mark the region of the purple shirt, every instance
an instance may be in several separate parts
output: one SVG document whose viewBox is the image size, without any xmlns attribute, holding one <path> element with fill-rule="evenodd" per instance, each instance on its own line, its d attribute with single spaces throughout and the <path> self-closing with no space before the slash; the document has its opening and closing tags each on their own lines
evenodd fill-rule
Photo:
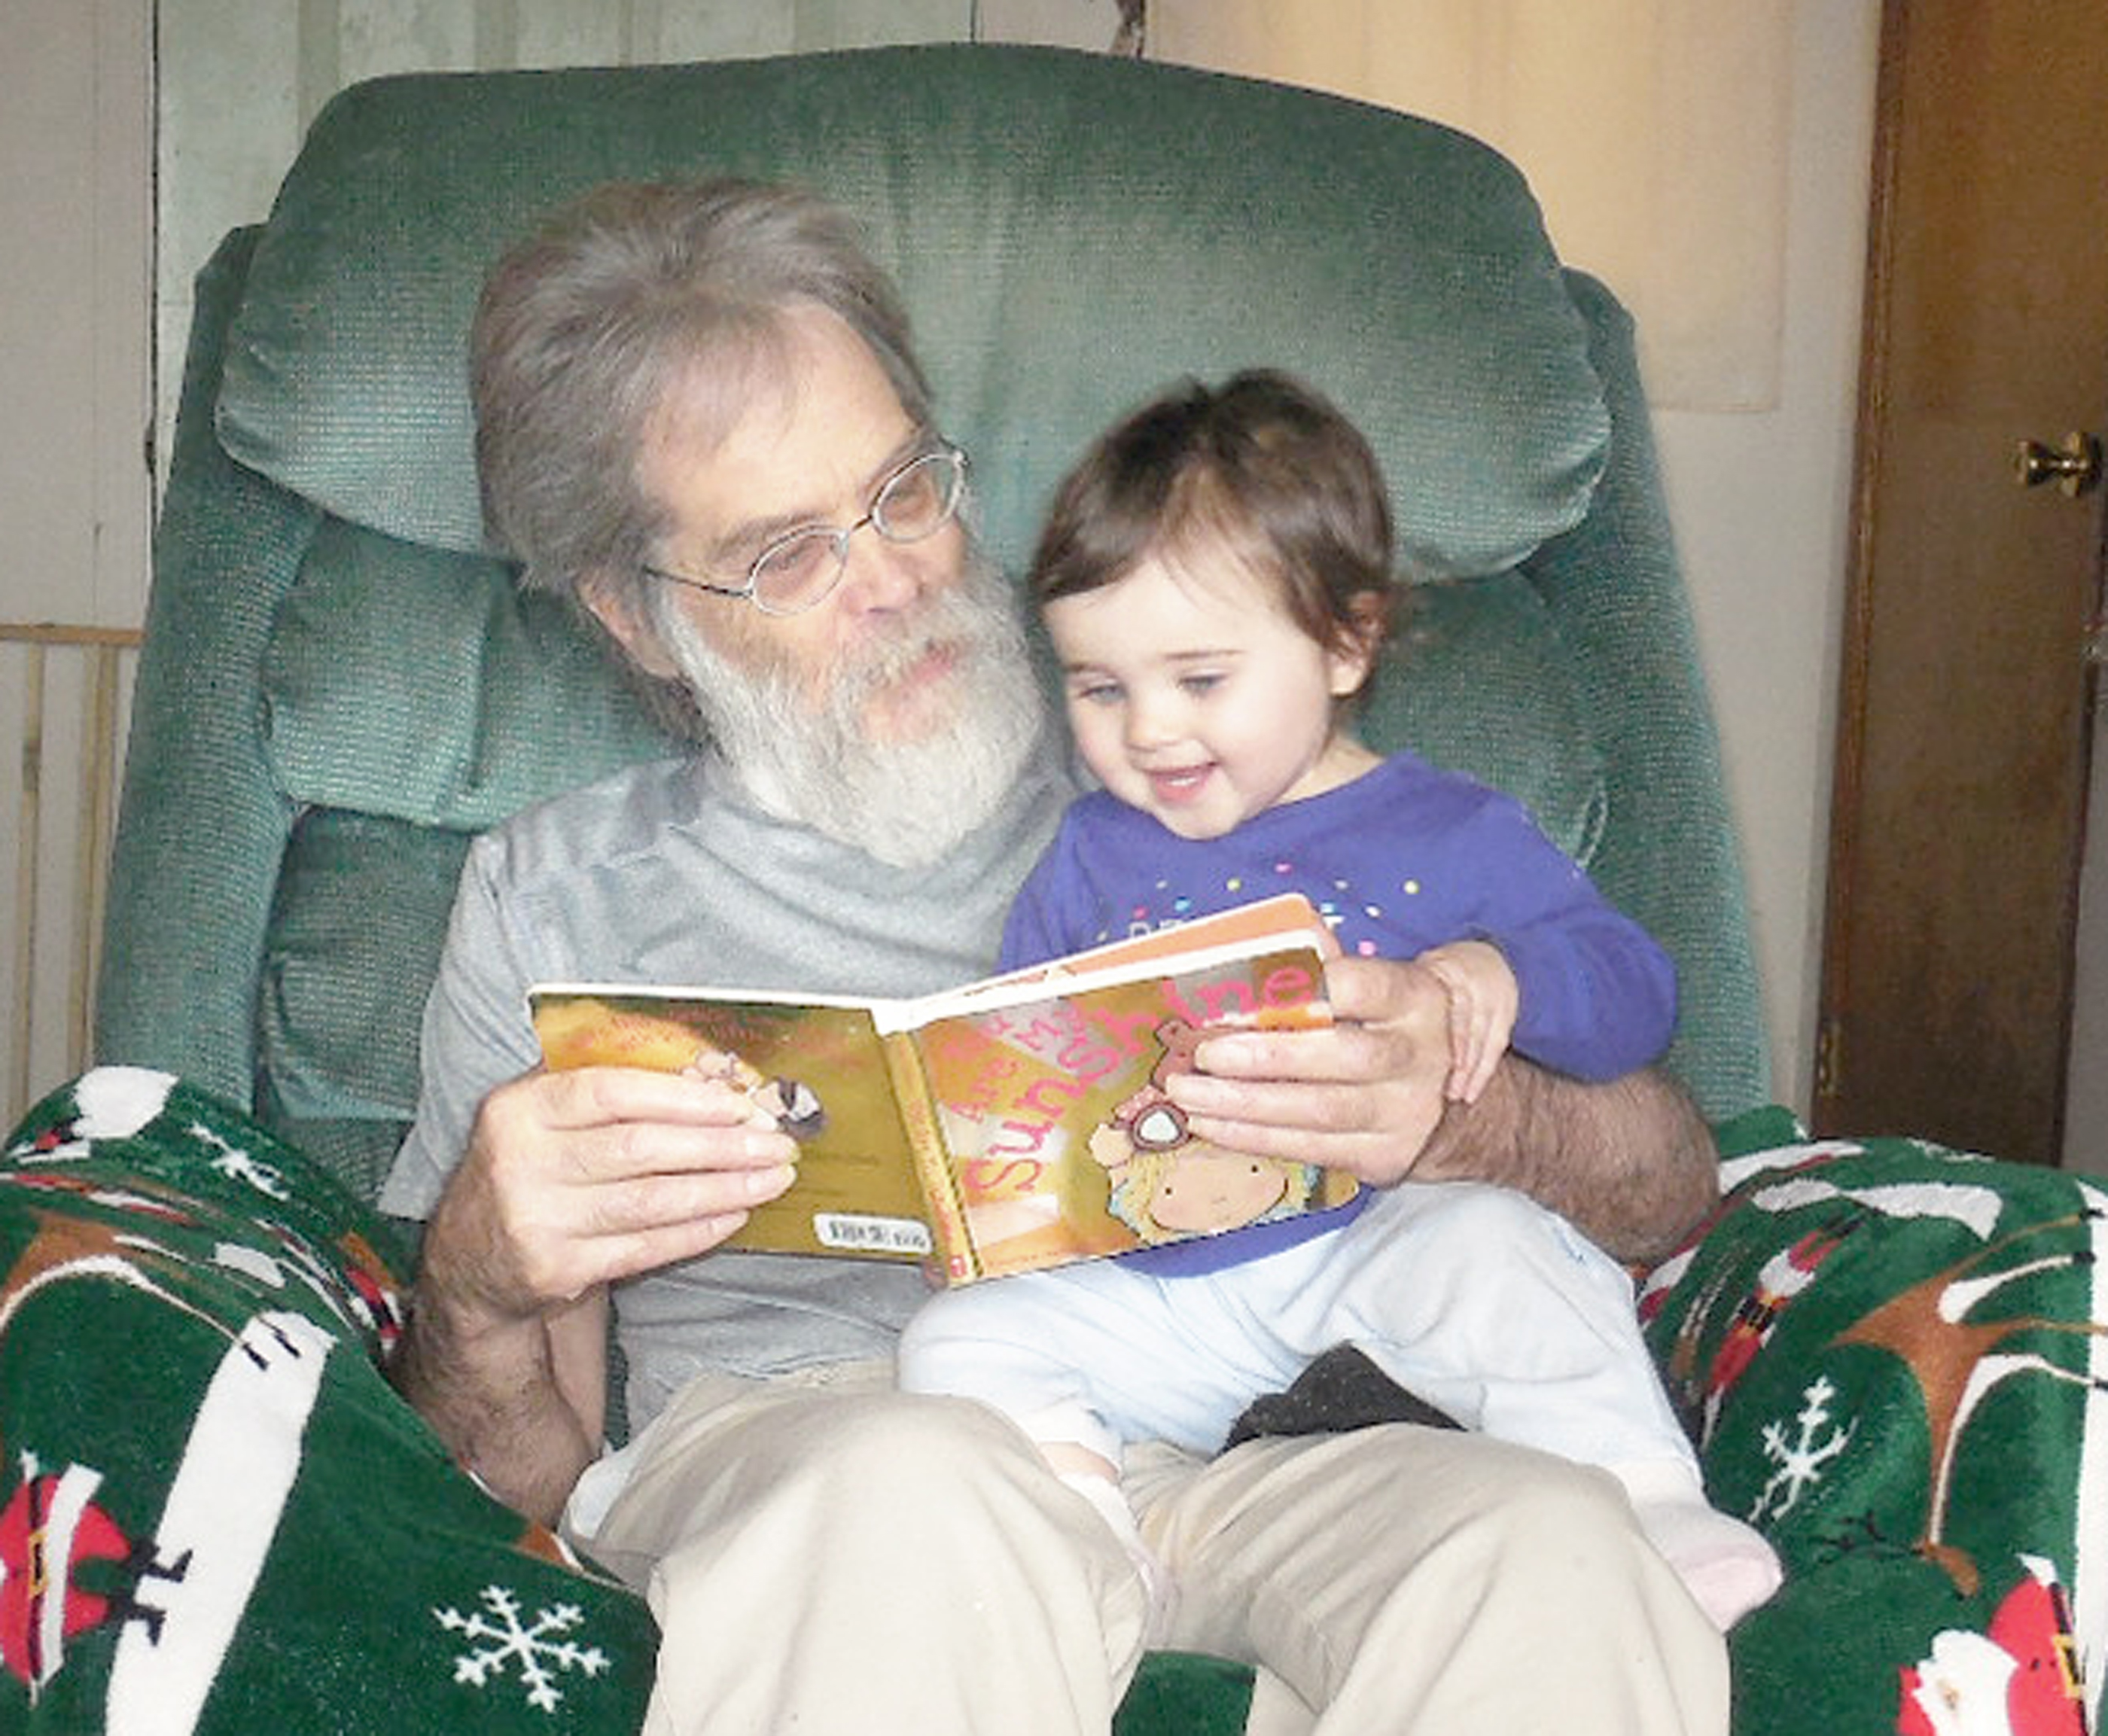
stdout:
<svg viewBox="0 0 2108 1736">
<path fill-rule="evenodd" d="M 1075 801 L 1011 909 L 1001 951 L 1003 969 L 1022 966 L 1286 892 L 1302 892 L 1327 919 L 1346 953 L 1407 960 L 1437 945 L 1473 938 L 1497 946 L 1515 973 L 1520 998 L 1511 1048 L 1543 1067 L 1588 1081 L 1610 1080 L 1656 1060 L 1667 1047 L 1676 1019 L 1676 974 L 1664 951 L 1641 927 L 1608 903 L 1579 866 L 1547 838 L 1519 803 L 1473 780 L 1401 753 L 1341 787 L 1267 810 L 1220 838 L 1188 840 L 1101 790 Z M 1157 1273 L 1214 1270 L 1337 1226 L 1367 1195 L 1339 1208 L 1129 1255 Z"/>
</svg>

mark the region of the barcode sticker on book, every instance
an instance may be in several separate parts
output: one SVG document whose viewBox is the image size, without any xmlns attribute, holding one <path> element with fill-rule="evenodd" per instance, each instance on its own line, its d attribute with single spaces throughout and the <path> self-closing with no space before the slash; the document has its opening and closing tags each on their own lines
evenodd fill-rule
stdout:
<svg viewBox="0 0 2108 1736">
<path fill-rule="evenodd" d="M 836 1213 L 816 1213 L 813 1221 L 815 1236 L 823 1247 L 844 1251 L 869 1251 L 926 1256 L 932 1252 L 933 1244 L 927 1226 L 912 1219 Z"/>
</svg>

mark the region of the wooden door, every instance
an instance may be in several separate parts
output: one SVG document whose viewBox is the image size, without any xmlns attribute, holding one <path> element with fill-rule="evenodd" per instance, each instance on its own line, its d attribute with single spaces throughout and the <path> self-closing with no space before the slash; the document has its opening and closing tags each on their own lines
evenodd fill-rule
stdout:
<svg viewBox="0 0 2108 1736">
<path fill-rule="evenodd" d="M 2019 483 L 2012 461 L 2023 440 L 2054 449 L 2074 430 L 2100 434 L 2108 412 L 2108 9 L 2091 0 L 1890 0 L 1885 10 L 1851 599 L 1848 613 L 1814 1111 L 1818 1128 L 1851 1132 L 1914 1131 L 2002 1156 L 2054 1163 L 2060 1144 L 2092 690 L 2087 625 L 2101 603 L 2101 490 Z"/>
</svg>

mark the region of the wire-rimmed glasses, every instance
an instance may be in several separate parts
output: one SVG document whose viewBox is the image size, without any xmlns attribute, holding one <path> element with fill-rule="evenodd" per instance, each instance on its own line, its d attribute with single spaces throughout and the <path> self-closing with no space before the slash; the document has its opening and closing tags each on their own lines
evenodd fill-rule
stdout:
<svg viewBox="0 0 2108 1736">
<path fill-rule="evenodd" d="M 832 593 L 846 569 L 852 537 L 867 524 L 886 542 L 902 545 L 926 539 L 954 519 L 963 497 L 968 466 L 964 452 L 944 440 L 907 459 L 876 485 L 866 514 L 846 528 L 813 525 L 795 529 L 770 542 L 756 555 L 740 585 L 710 582 L 648 565 L 641 569 L 647 577 L 722 596 L 746 600 L 763 614 L 781 617 L 811 610 Z"/>
</svg>

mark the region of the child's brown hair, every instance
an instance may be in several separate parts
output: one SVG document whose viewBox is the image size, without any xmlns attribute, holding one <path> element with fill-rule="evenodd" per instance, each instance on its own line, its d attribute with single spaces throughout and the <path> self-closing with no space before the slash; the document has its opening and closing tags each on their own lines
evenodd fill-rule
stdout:
<svg viewBox="0 0 2108 1736">
<path fill-rule="evenodd" d="M 1037 605 L 1114 584 L 1150 555 L 1172 561 L 1210 544 L 1225 545 L 1248 568 L 1277 583 L 1286 614 L 1327 651 L 1372 650 L 1401 623 L 1408 595 L 1394 570 L 1392 529 L 1385 483 L 1368 442 L 1340 412 L 1307 383 L 1278 370 L 1248 370 L 1213 389 L 1189 380 L 1136 411 L 1098 438 L 1060 485 L 1034 555 L 1029 585 Z"/>
</svg>

